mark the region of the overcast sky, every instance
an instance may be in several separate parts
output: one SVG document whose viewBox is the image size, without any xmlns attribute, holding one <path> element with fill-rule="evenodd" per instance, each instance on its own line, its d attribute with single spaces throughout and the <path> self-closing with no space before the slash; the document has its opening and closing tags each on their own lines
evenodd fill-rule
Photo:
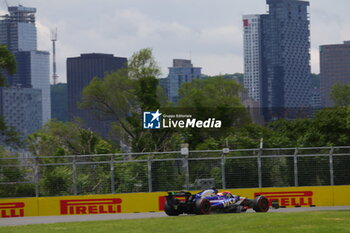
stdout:
<svg viewBox="0 0 350 233">
<path fill-rule="evenodd" d="M 194 66 L 203 68 L 203 73 L 210 75 L 243 72 L 243 45 L 242 14 L 259 14 L 266 13 L 266 0 L 7 0 L 10 6 L 20 3 L 25 6 L 37 8 L 38 49 L 51 51 L 50 30 L 58 27 L 57 57 L 59 81 L 66 82 L 66 57 L 77 57 L 82 53 L 109 53 L 119 56 L 129 58 L 134 52 L 147 47 L 152 48 L 155 56 L 162 69 L 163 77 L 167 75 L 168 71 L 167 67 L 171 66 L 174 58 L 192 59 Z M 311 59 L 312 72 L 319 73 L 319 45 L 340 43 L 345 40 L 350 40 L 350 0 L 310 0 L 311 22 Z M 6 5 L 4 0 L 0 0 L 0 11 L 2 16 L 6 11 Z"/>
</svg>

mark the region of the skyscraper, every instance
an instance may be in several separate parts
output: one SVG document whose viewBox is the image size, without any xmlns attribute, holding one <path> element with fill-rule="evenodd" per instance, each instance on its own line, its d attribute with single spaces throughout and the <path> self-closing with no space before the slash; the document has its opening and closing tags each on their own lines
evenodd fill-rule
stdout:
<svg viewBox="0 0 350 233">
<path fill-rule="evenodd" d="M 202 76 L 200 67 L 193 67 L 191 60 L 179 59 L 174 59 L 173 62 L 173 67 L 169 67 L 169 74 L 167 79 L 168 85 L 167 92 L 168 90 L 168 98 L 170 101 L 175 103 L 179 101 L 179 95 L 178 91 L 182 83 L 190 82 L 195 78 L 201 78 Z"/>
<path fill-rule="evenodd" d="M 81 100 L 83 90 L 90 82 L 95 77 L 103 78 L 107 74 L 116 71 L 126 66 L 127 64 L 127 58 L 115 57 L 110 54 L 103 54 L 94 53 L 90 54 L 83 54 L 79 57 L 67 58 L 67 75 L 68 97 L 68 111 L 69 119 L 72 120 L 76 117 L 83 119 L 85 124 L 85 127 L 97 132 L 106 137 L 107 138 L 110 127 L 110 121 L 98 119 L 91 111 L 85 109 L 81 109 L 77 106 Z"/>
<path fill-rule="evenodd" d="M 305 1 L 293 0 L 267 0 L 269 10 L 267 14 L 249 16 L 249 15 L 243 17 L 244 34 L 245 74 L 244 83 L 248 91 L 250 97 L 259 102 L 264 111 L 265 119 L 270 120 L 283 117 L 291 118 L 295 117 L 295 111 L 310 107 L 310 77 L 311 73 L 310 62 L 310 38 L 308 9 L 309 3 Z"/>
<path fill-rule="evenodd" d="M 262 51 L 261 46 L 261 15 L 243 15 L 244 33 L 244 62 L 245 66 L 243 83 L 245 87 L 248 91 L 248 97 L 259 103 L 261 106 L 261 96 L 262 92 L 261 88 L 262 84 L 262 69 L 261 64 L 262 60 L 261 55 Z"/>
<path fill-rule="evenodd" d="M 0 21 L 0 43 L 7 45 L 9 50 L 14 51 L 28 51 L 37 50 L 37 33 L 35 23 L 35 18 L 36 8 L 23 7 L 22 4 L 18 6 L 8 7 L 9 15 L 2 16 L 4 19 Z"/>
<path fill-rule="evenodd" d="M 49 53 L 45 51 L 37 51 L 37 33 L 35 23 L 35 18 L 36 8 L 31 8 L 20 5 L 19 6 L 8 7 L 9 15 L 2 16 L 3 20 L 0 21 L 0 44 L 5 44 L 11 52 L 15 55 L 17 63 L 17 72 L 15 75 L 7 77 L 9 86 L 33 88 L 41 90 L 42 98 L 42 124 L 46 123 L 51 117 L 50 88 L 49 59 Z"/>
<path fill-rule="evenodd" d="M 323 107 L 332 107 L 333 103 L 330 97 L 332 87 L 336 84 L 345 84 L 350 85 L 350 41 L 345 41 L 344 44 L 324 45 L 320 46 L 320 65 L 321 87 L 321 101 Z"/>
</svg>

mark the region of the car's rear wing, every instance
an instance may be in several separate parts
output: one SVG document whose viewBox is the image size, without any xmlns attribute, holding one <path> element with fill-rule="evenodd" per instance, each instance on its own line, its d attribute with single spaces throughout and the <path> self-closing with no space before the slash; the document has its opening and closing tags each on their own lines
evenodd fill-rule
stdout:
<svg viewBox="0 0 350 233">
<path fill-rule="evenodd" d="M 193 195 L 189 192 L 183 191 L 178 191 L 176 192 L 168 192 L 168 196 L 183 197 L 188 197 Z"/>
<path fill-rule="evenodd" d="M 195 197 L 196 195 L 191 194 L 190 192 L 184 191 L 177 191 L 175 192 L 168 192 L 168 196 L 166 196 L 166 198 L 168 202 L 174 204 L 172 205 L 177 205 L 181 203 L 184 204 L 190 204 Z"/>
</svg>

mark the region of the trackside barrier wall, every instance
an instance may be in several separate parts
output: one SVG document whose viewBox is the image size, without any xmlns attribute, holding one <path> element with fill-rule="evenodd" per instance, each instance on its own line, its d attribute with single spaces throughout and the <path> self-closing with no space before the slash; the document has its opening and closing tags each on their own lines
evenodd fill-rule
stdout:
<svg viewBox="0 0 350 233">
<path fill-rule="evenodd" d="M 163 211 L 163 204 L 164 206 L 166 192 L 159 192 L 155 193 L 114 194 L 104 195 L 69 196 L 61 197 L 24 198 L 10 199 L 0 199 L 0 218 L 36 216 L 78 215 L 89 214 L 112 214 L 125 213 L 148 212 L 156 212 Z M 304 187 L 282 188 L 240 189 L 228 190 L 234 194 L 250 198 L 259 195 L 263 195 L 267 197 L 271 200 L 278 200 L 280 206 L 288 208 L 293 207 L 337 206 L 350 205 L 350 186 L 327 186 L 323 187 Z"/>
</svg>

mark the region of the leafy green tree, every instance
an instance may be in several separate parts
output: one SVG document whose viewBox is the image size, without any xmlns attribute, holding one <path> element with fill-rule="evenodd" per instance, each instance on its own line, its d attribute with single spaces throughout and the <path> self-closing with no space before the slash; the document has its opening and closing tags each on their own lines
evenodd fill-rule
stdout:
<svg viewBox="0 0 350 233">
<path fill-rule="evenodd" d="M 153 56 L 152 49 L 148 48 L 145 48 L 133 54 L 131 58 L 128 63 L 128 76 L 132 79 L 137 80 L 146 78 L 151 77 L 155 77 L 155 78 L 159 77 L 161 73 L 160 68 L 157 63 L 154 57 Z"/>
<path fill-rule="evenodd" d="M 5 45 L 0 45 L 0 87 L 4 87 L 6 85 L 5 76 L 7 74 L 11 75 L 15 73 L 16 71 L 16 60 L 14 55 L 9 51 Z M 3 141 L 3 145 L 4 144 L 8 146 L 17 147 L 21 146 L 21 140 L 19 134 L 15 131 L 16 130 L 12 127 L 7 126 L 5 121 L 1 115 L 0 117 L 0 141 Z"/>
<path fill-rule="evenodd" d="M 114 153 L 113 147 L 108 145 L 109 149 L 106 150 L 106 142 L 93 132 L 89 130 L 83 129 L 79 124 L 71 122 L 64 123 L 56 120 L 50 120 L 43 128 L 32 134 L 28 136 L 27 142 L 29 150 L 36 156 L 48 156 L 75 155 L 98 154 L 101 152 L 105 153 Z M 101 151 L 100 150 L 100 146 L 102 147 Z"/>
<path fill-rule="evenodd" d="M 199 79 L 195 79 L 189 83 L 184 83 L 179 90 L 180 98 L 178 105 L 181 108 L 188 114 L 192 114 L 193 117 L 202 120 L 206 120 L 210 118 L 214 118 L 222 121 L 222 129 L 189 129 L 184 132 L 184 136 L 192 148 L 194 148 L 205 140 L 210 137 L 224 137 L 229 134 L 232 130 L 240 127 L 249 122 L 249 118 L 247 112 L 244 107 L 240 102 L 239 97 L 240 93 L 243 89 L 238 83 L 232 80 L 218 76 L 201 80 Z"/>
<path fill-rule="evenodd" d="M 19 134 L 15 129 L 15 128 L 11 126 L 7 126 L 5 120 L 0 115 L 0 141 L 1 141 L 3 145 L 9 146 L 13 148 L 18 148 L 23 146 L 23 141 Z"/>
<path fill-rule="evenodd" d="M 0 87 L 3 86 L 5 86 L 6 82 L 5 81 L 4 72 L 6 72 L 11 75 L 15 73 L 16 71 L 16 60 L 14 55 L 9 51 L 5 45 L 0 45 Z"/>
<path fill-rule="evenodd" d="M 269 126 L 274 130 L 274 139 L 278 140 L 282 138 L 283 143 L 282 146 L 287 147 L 314 147 L 337 146 L 347 146 L 350 142 L 350 107 L 337 107 L 335 108 L 320 110 L 313 119 L 301 119 L 289 121 L 285 120 L 281 120 L 273 123 Z M 307 157 L 298 159 L 299 179 L 299 185 L 329 185 L 330 180 L 329 173 L 329 158 L 325 157 Z M 337 174 L 335 182 L 339 184 L 345 184 L 346 181 L 350 182 L 350 178 L 344 171 L 344 164 L 350 164 L 350 161 L 346 158 L 335 158 L 333 167 Z M 304 153 L 313 153 L 313 151 L 311 149 Z M 329 150 L 325 150 L 323 153 L 329 153 Z M 339 171 L 342 171 L 342 175 L 339 177 Z M 319 153 L 316 149 L 314 153 Z"/>
<path fill-rule="evenodd" d="M 25 167 L 20 166 L 20 160 L 14 160 L 13 157 L 18 157 L 18 155 L 7 151 L 2 147 L 0 147 L 0 183 L 8 183 L 6 184 L 1 184 L 0 193 L 0 198 L 13 197 L 28 197 L 35 196 L 35 188 L 34 184 L 27 183 L 19 184 L 10 184 L 13 182 L 27 182 L 32 180 L 32 174 L 33 176 L 32 170 Z"/>
<path fill-rule="evenodd" d="M 350 85 L 344 84 L 345 85 L 339 84 L 335 84 L 332 88 L 330 97 L 333 102 L 334 102 L 335 106 L 349 106 L 350 104 Z"/>
<path fill-rule="evenodd" d="M 319 111 L 313 119 L 282 120 L 271 123 L 269 126 L 274 132 L 273 136 L 275 140 L 279 140 L 282 141 L 276 145 L 287 147 L 312 147 L 335 146 L 344 146 L 350 144 L 350 107 L 338 107 L 336 108 L 326 109 Z"/>
<path fill-rule="evenodd" d="M 304 141 L 303 139 L 313 123 L 313 119 L 309 119 L 305 119 L 287 120 L 283 119 L 270 123 L 269 126 L 274 132 L 273 138 L 274 140 L 273 144 L 276 145 L 287 148 L 288 147 L 292 147 L 303 146 L 305 142 Z"/>
<path fill-rule="evenodd" d="M 117 72 L 108 75 L 103 79 L 96 78 L 83 90 L 83 101 L 81 107 L 93 110 L 97 115 L 113 120 L 112 134 L 117 140 L 121 140 L 132 148 L 134 152 L 153 151 L 160 151 L 171 150 L 172 144 L 174 140 L 173 133 L 168 130 L 162 130 L 152 131 L 143 129 L 142 120 L 142 112 L 147 111 L 155 111 L 164 105 L 163 95 L 158 83 L 157 77 L 159 76 L 160 70 L 152 54 L 152 49 L 143 49 L 133 55 L 129 60 L 128 67 Z"/>
<path fill-rule="evenodd" d="M 338 108 L 326 109 L 318 112 L 312 124 L 310 124 L 309 129 L 302 137 L 303 146 L 345 146 L 350 145 L 350 107 L 336 107 Z"/>
<path fill-rule="evenodd" d="M 44 127 L 28 137 L 27 143 L 29 149 L 33 155 L 38 156 L 41 163 L 72 163 L 72 161 L 62 157 L 64 155 L 78 155 L 101 154 L 108 154 L 117 152 L 116 147 L 101 138 L 96 134 L 89 130 L 84 129 L 77 123 L 69 122 L 65 123 L 53 120 L 44 125 Z M 92 163 L 106 158 L 102 157 L 84 157 L 83 162 L 93 162 L 87 165 L 76 164 L 78 190 L 79 194 L 106 193 L 110 192 L 109 178 L 111 174 L 105 164 L 101 165 Z M 68 165 L 52 165 L 40 167 L 40 195 L 46 196 L 59 195 L 67 195 L 73 193 L 73 166 Z M 50 156 L 58 156 L 53 158 Z"/>
</svg>

